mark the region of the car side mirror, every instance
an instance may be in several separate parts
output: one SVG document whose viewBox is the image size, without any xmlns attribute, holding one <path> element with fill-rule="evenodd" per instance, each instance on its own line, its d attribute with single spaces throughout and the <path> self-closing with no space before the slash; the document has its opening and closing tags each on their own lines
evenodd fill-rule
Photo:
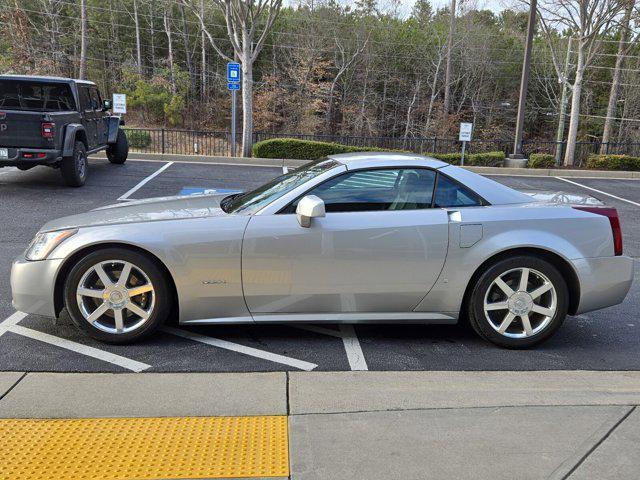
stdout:
<svg viewBox="0 0 640 480">
<path fill-rule="evenodd" d="M 112 107 L 111 101 L 109 100 L 104 100 L 103 103 L 103 111 L 106 111 L 111 109 Z"/>
<path fill-rule="evenodd" d="M 296 210 L 296 216 L 301 227 L 308 228 L 310 227 L 312 218 L 325 217 L 326 214 L 325 209 L 325 205 L 322 199 L 314 195 L 309 195 L 302 198 L 298 203 Z"/>
</svg>

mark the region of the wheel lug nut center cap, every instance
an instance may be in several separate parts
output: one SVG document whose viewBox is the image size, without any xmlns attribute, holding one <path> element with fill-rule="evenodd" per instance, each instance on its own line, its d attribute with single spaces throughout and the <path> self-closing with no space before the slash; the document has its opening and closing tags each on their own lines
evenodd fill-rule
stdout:
<svg viewBox="0 0 640 480">
<path fill-rule="evenodd" d="M 528 314 L 531 310 L 533 306 L 533 301 L 531 297 L 528 293 L 523 291 L 520 291 L 515 293 L 509 298 L 508 303 L 509 309 L 513 315 L 523 315 Z"/>
<path fill-rule="evenodd" d="M 109 291 L 106 295 L 106 300 L 109 304 L 111 308 L 119 309 L 124 307 L 128 301 L 128 297 L 127 293 L 118 289 L 119 290 L 113 290 Z"/>
</svg>

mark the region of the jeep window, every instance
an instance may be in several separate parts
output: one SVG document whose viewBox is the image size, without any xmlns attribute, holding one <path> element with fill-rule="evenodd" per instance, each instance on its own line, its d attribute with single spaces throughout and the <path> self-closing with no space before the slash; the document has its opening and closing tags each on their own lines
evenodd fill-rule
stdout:
<svg viewBox="0 0 640 480">
<path fill-rule="evenodd" d="M 100 97 L 98 91 L 96 87 L 91 87 L 88 89 L 90 94 L 91 108 L 93 110 L 101 110 L 102 105 L 100 99 Z"/>
<path fill-rule="evenodd" d="M 93 110 L 91 103 L 91 99 L 89 89 L 88 87 L 81 87 L 78 89 L 80 100 L 80 106 L 82 111 L 89 111 Z"/>
<path fill-rule="evenodd" d="M 39 111 L 68 111 L 75 110 L 75 101 L 70 86 L 63 83 L 53 83 L 35 82 L 11 80 L 0 80 L 0 108 L 6 110 Z"/>
</svg>

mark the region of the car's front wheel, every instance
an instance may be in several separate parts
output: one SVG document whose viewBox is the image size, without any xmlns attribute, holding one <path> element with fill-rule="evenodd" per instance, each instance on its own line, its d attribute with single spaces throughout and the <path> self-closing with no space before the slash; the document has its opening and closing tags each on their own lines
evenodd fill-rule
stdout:
<svg viewBox="0 0 640 480">
<path fill-rule="evenodd" d="M 119 128 L 117 133 L 116 142 L 108 145 L 106 152 L 109 162 L 113 164 L 124 164 L 127 159 L 129 150 L 128 141 L 127 137 L 124 131 Z"/>
<path fill-rule="evenodd" d="M 90 253 L 80 259 L 67 276 L 64 293 L 66 307 L 75 325 L 94 338 L 108 343 L 129 343 L 150 335 L 164 322 L 170 309 L 171 297 L 166 278 L 163 272 L 153 260 L 142 254 L 123 248 L 109 248 Z"/>
<path fill-rule="evenodd" d="M 470 324 L 480 336 L 500 346 L 510 348 L 525 348 L 541 343 L 555 333 L 566 317 L 569 303 L 569 294 L 565 280 L 558 270 L 549 262 L 540 258 L 531 256 L 519 256 L 497 262 L 484 271 L 478 279 L 469 298 L 468 311 Z"/>
</svg>

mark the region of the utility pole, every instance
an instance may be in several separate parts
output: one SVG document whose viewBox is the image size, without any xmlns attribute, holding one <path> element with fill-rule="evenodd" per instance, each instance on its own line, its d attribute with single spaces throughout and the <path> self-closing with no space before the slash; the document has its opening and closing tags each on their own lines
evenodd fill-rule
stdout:
<svg viewBox="0 0 640 480">
<path fill-rule="evenodd" d="M 445 119 L 447 119 L 450 109 L 450 94 L 451 72 L 451 61 L 453 38 L 455 27 L 456 4 L 456 0 L 451 0 L 450 13 L 450 20 L 448 36 L 445 77 L 445 83 L 443 111 Z"/>
<path fill-rule="evenodd" d="M 564 137 L 564 133 L 566 113 L 569 97 L 569 89 L 567 83 L 568 70 L 570 62 L 572 37 L 569 37 L 568 41 L 567 50 L 562 78 L 560 80 L 562 84 L 560 107 L 558 119 L 558 125 L 556 135 L 556 141 L 555 160 L 557 165 L 561 165 L 563 160 L 563 150 L 562 145 Z"/>
<path fill-rule="evenodd" d="M 525 107 L 530 69 L 532 46 L 536 20 L 537 0 L 531 0 L 527 31 L 527 35 L 521 80 L 516 127 L 513 152 L 509 159 L 519 160 L 523 159 L 522 150 L 522 140 L 524 123 Z M 513 162 L 516 163 L 523 163 L 521 162 Z"/>
</svg>

